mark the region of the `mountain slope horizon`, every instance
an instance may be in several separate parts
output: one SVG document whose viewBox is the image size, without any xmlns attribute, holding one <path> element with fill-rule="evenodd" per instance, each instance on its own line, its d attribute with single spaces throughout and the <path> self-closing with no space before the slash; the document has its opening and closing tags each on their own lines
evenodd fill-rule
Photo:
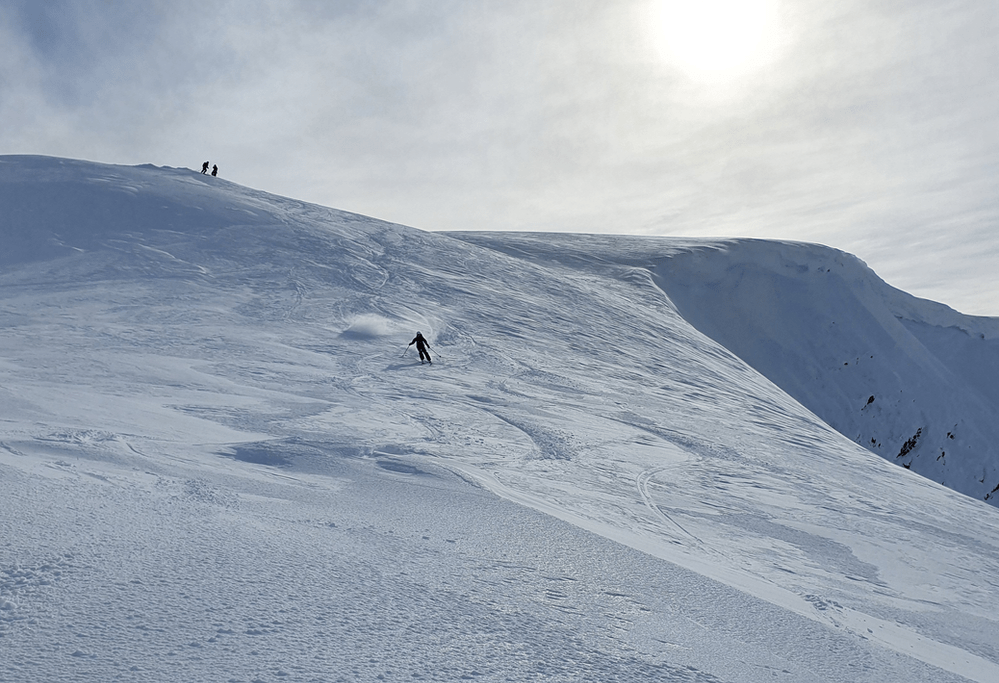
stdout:
<svg viewBox="0 0 999 683">
<path fill-rule="evenodd" d="M 581 249 L 579 236 L 554 234 L 450 233 L 459 238 L 508 253 L 524 255 L 537 263 L 609 267 L 614 265 L 646 269 L 686 321 L 749 364 L 846 437 L 886 459 L 973 497 L 991 502 L 999 486 L 999 318 L 963 315 L 943 304 L 917 298 L 888 285 L 855 256 L 823 245 L 752 239 L 721 239 L 686 245 L 649 238 L 634 238 L 622 260 L 606 256 L 622 238 L 589 236 Z"/>
<path fill-rule="evenodd" d="M 232 670 L 236 679 L 328 680 L 345 661 L 354 681 L 441 674 L 442 678 L 583 680 L 993 680 L 999 673 L 993 576 L 999 564 L 999 512 L 984 501 L 999 481 L 993 447 L 995 318 L 971 318 L 891 289 L 853 257 L 819 245 L 739 240 L 427 232 L 267 194 L 186 169 L 117 166 L 43 157 L 0 157 L 0 494 L 5 546 L 0 557 L 0 643 L 11 647 L 0 680 L 59 675 L 78 665 L 97 678 L 148 666 L 154 679 L 211 677 Z M 151 597 L 161 612 L 163 647 L 135 638 L 140 604 Z M 105 625 L 62 643 L 74 615 L 90 616 L 108 613 Z M 407 344 L 418 329 L 430 340 L 435 363 L 422 367 Z M 432 640 L 423 618 L 460 644 L 450 657 Z M 322 663 L 309 654 L 317 638 L 333 655 Z M 247 593 L 247 570 L 261 585 Z M 253 652 L 270 653 L 270 669 Z"/>
</svg>

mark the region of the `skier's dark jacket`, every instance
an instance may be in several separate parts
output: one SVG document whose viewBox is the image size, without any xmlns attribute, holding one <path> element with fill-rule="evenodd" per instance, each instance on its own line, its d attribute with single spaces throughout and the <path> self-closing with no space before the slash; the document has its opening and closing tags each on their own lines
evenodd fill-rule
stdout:
<svg viewBox="0 0 999 683">
<path fill-rule="evenodd" d="M 410 346 L 416 343 L 418 351 L 426 351 L 427 342 L 421 333 L 417 333 L 416 337 L 407 345 Z"/>
</svg>

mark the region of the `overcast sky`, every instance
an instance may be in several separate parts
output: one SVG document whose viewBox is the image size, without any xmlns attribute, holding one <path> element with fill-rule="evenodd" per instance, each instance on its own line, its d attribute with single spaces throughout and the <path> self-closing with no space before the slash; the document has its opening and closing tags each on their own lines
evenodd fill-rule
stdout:
<svg viewBox="0 0 999 683">
<path fill-rule="evenodd" d="M 191 167 L 210 159 L 227 179 L 268 191 L 431 230 L 513 230 L 764 237 L 819 242 L 857 254 L 894 286 L 974 314 L 999 315 L 999 4 L 993 0 L 581 0 L 0 0 L 0 154 L 45 154 L 114 163 Z"/>
</svg>

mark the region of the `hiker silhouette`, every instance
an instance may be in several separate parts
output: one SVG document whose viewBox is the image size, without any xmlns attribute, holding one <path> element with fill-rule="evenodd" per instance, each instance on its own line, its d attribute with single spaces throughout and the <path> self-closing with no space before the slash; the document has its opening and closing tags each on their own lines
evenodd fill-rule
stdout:
<svg viewBox="0 0 999 683">
<path fill-rule="evenodd" d="M 203 164 L 201 172 L 202 174 L 206 174 L 208 172 L 209 162 L 210 161 L 205 161 Z"/>
</svg>

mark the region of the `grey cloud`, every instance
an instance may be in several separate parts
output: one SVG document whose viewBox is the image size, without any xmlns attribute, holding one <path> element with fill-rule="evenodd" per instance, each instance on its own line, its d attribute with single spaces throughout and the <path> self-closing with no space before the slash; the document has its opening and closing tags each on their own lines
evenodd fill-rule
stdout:
<svg viewBox="0 0 999 683">
<path fill-rule="evenodd" d="M 643 33 L 647 0 L 458 1 L 374 0 L 341 2 L 260 0 L 235 2 L 71 0 L 46 2 L 0 2 L 3 37 L 0 146 L 7 152 L 46 153 L 128 163 L 191 165 L 217 158 L 224 176 L 252 186 L 430 229 L 529 229 L 681 234 L 723 234 L 814 240 L 856 252 L 890 281 L 911 289 L 974 277 L 922 260 L 920 249 L 935 249 L 967 264 L 966 242 L 992 244 L 999 211 L 999 132 L 993 124 L 999 114 L 999 5 L 970 0 L 885 2 L 787 0 L 781 4 L 787 40 L 769 67 L 747 75 L 726 94 L 712 93 L 656 59 Z M 953 302 L 974 300 L 971 283 L 946 292 L 965 291 Z"/>
</svg>

